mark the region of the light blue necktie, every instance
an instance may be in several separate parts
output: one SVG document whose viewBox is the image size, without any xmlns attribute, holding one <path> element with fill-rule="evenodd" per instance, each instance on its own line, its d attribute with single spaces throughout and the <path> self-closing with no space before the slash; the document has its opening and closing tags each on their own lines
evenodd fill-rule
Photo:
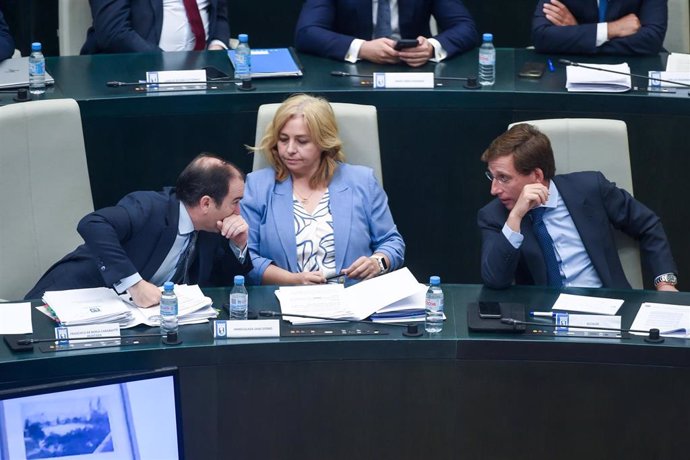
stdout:
<svg viewBox="0 0 690 460">
<path fill-rule="evenodd" d="M 391 13 L 389 0 L 378 0 L 378 4 L 377 17 L 376 24 L 374 32 L 374 38 L 388 37 L 392 34 L 391 21 Z"/>
<path fill-rule="evenodd" d="M 543 218 L 546 208 L 542 207 L 537 207 L 530 211 L 532 220 L 533 230 L 543 254 L 547 275 L 547 282 L 550 287 L 562 287 L 563 281 L 561 276 L 558 262 L 555 253 L 553 241 L 548 232 L 545 224 Z"/>
<path fill-rule="evenodd" d="M 608 0 L 599 0 L 599 21 L 600 23 L 605 22 L 607 9 Z"/>
</svg>

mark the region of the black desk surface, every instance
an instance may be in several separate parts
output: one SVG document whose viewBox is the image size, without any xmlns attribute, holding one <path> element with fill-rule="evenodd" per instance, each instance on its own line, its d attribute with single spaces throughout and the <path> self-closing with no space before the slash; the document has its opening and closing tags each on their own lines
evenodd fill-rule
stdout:
<svg viewBox="0 0 690 460">
<path fill-rule="evenodd" d="M 658 345 L 647 344 L 641 338 L 595 339 L 468 333 L 466 326 L 466 303 L 477 299 L 524 302 L 532 309 L 548 309 L 559 293 L 545 288 L 516 288 L 494 292 L 477 285 L 444 285 L 447 318 L 442 334 L 405 339 L 396 328 L 387 336 L 212 340 L 210 324 L 181 327 L 182 346 L 166 347 L 158 343 L 137 346 L 51 353 L 12 354 L 0 343 L 0 388 L 73 378 L 175 366 L 179 367 L 186 459 L 329 458 L 333 459 L 370 458 L 496 459 L 667 458 L 687 451 L 690 420 L 690 348 L 685 340 L 669 339 Z M 574 289 L 566 292 L 627 299 L 621 310 L 624 328 L 629 326 L 641 301 L 690 304 L 689 294 Z M 250 309 L 277 308 L 272 286 L 250 290 Z M 34 336 L 50 336 L 53 326 L 45 316 L 34 314 Z M 229 289 L 207 290 L 217 306 L 226 301 Z M 156 328 L 138 328 L 124 333 L 149 332 Z"/>
</svg>

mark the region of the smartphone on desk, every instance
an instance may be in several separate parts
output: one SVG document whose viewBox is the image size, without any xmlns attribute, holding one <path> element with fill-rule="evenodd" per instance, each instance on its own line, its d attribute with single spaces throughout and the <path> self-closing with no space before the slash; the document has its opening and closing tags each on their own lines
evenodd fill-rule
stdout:
<svg viewBox="0 0 690 460">
<path fill-rule="evenodd" d="M 501 314 L 501 307 L 499 302 L 479 301 L 478 304 L 478 312 L 480 317 L 486 319 L 500 319 L 502 315 Z"/>
<path fill-rule="evenodd" d="M 524 63 L 519 72 L 519 76 L 525 78 L 541 78 L 544 72 L 545 68 L 545 63 L 529 61 Z"/>
<path fill-rule="evenodd" d="M 418 46 L 419 42 L 415 39 L 400 39 L 396 41 L 394 48 L 394 49 L 398 51 L 408 48 L 412 48 Z"/>
</svg>

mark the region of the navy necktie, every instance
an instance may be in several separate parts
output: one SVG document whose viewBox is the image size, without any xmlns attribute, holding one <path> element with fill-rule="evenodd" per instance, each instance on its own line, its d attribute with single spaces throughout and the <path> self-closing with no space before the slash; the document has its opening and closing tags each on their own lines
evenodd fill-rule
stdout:
<svg viewBox="0 0 690 460">
<path fill-rule="evenodd" d="M 189 268 L 194 257 L 194 255 L 198 232 L 194 231 L 190 237 L 187 245 L 180 257 L 177 264 L 176 270 L 171 280 L 177 284 L 189 284 Z"/>
<path fill-rule="evenodd" d="M 606 16 L 608 0 L 599 0 L 599 23 L 606 22 Z"/>
<path fill-rule="evenodd" d="M 550 287 L 561 287 L 563 284 L 558 262 L 555 253 L 553 241 L 547 230 L 543 218 L 546 208 L 542 207 L 537 207 L 530 211 L 532 222 L 533 230 L 543 254 L 547 275 L 547 282 Z"/>
<path fill-rule="evenodd" d="M 376 24 L 374 32 L 374 38 L 388 37 L 392 34 L 391 21 L 391 13 L 389 0 L 378 0 L 378 4 L 377 17 Z"/>
</svg>

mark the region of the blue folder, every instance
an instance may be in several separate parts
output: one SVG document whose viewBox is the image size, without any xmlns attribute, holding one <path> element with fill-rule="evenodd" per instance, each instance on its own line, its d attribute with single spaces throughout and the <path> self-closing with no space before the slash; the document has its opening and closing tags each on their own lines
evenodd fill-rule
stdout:
<svg viewBox="0 0 690 460">
<path fill-rule="evenodd" d="M 251 49 L 251 72 L 252 78 L 285 77 L 299 77 L 303 75 L 299 61 L 292 48 L 271 48 L 269 49 Z M 235 66 L 235 50 L 228 50 L 228 55 L 234 68 Z"/>
</svg>

